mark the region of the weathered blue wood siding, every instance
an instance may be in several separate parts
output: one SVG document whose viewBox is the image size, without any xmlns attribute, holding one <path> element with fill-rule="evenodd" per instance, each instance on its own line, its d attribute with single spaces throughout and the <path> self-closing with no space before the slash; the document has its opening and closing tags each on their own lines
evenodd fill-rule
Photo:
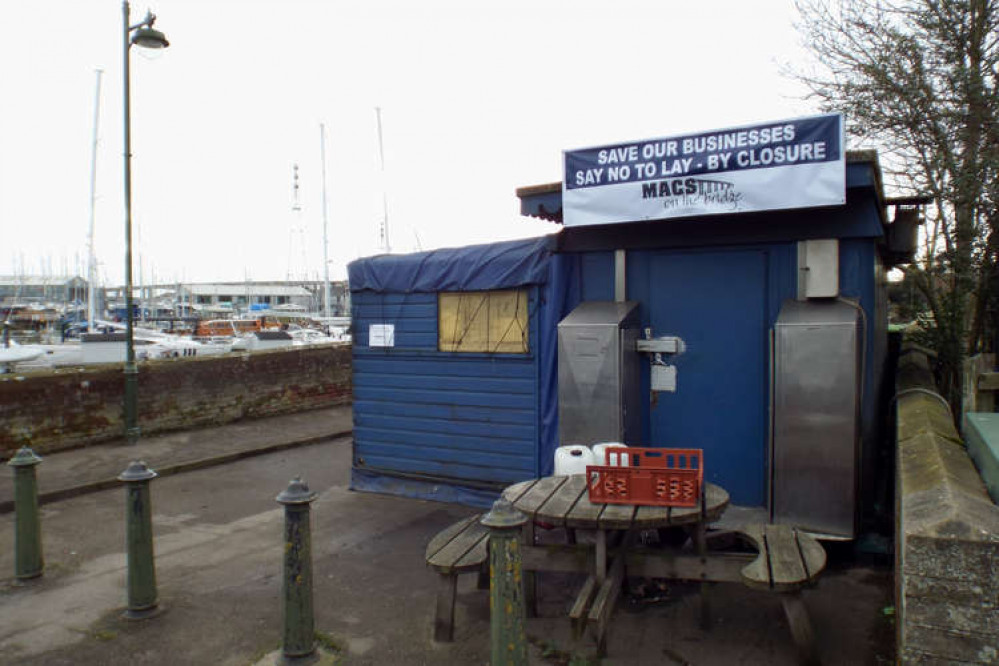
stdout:
<svg viewBox="0 0 999 666">
<path fill-rule="evenodd" d="M 503 484 L 537 476 L 539 422 L 537 288 L 532 286 L 529 290 L 530 354 L 455 353 L 438 351 L 436 293 L 382 293 L 363 291 L 352 292 L 354 332 L 354 466 L 358 469 L 458 481 Z M 389 348 L 368 347 L 368 332 L 371 324 L 394 324 L 396 346 Z"/>
</svg>

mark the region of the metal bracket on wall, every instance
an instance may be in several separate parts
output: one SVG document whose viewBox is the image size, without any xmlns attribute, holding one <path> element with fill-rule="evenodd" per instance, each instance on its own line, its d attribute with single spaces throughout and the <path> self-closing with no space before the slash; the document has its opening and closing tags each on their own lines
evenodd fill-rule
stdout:
<svg viewBox="0 0 999 666">
<path fill-rule="evenodd" d="M 657 392 L 677 392 L 677 370 L 675 366 L 667 364 L 663 358 L 663 354 L 682 354 L 686 348 L 684 341 L 678 336 L 668 336 L 652 337 L 652 328 L 644 328 L 645 338 L 636 340 L 636 352 L 650 354 L 650 388 L 655 402 Z"/>
</svg>

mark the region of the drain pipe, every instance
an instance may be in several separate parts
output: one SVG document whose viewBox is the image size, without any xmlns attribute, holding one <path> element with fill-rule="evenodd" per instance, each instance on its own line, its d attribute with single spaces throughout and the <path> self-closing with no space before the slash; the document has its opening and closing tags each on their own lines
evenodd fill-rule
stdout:
<svg viewBox="0 0 999 666">
<path fill-rule="evenodd" d="M 622 303 L 626 301 L 626 250 L 617 248 L 614 252 L 614 293 L 615 302 Z"/>
</svg>

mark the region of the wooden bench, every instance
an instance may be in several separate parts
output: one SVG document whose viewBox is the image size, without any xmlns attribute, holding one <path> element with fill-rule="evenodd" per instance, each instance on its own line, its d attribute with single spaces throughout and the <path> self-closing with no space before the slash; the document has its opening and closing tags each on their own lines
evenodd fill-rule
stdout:
<svg viewBox="0 0 999 666">
<path fill-rule="evenodd" d="M 800 590 L 814 582 L 826 565 L 826 552 L 820 543 L 813 537 L 787 525 L 750 525 L 739 529 L 739 535 L 748 538 L 759 552 L 756 558 L 741 570 L 742 582 L 751 587 L 779 593 L 792 635 L 803 663 L 818 664 L 814 643 L 814 636 L 807 610 L 801 598 Z"/>
<path fill-rule="evenodd" d="M 807 663 L 817 663 L 810 620 L 800 595 L 800 590 L 814 582 L 826 566 L 826 552 L 816 539 L 790 526 L 766 524 L 741 526 L 737 531 L 720 531 L 706 535 L 703 553 L 637 548 L 628 549 L 626 556 L 626 576 L 698 581 L 705 583 L 741 583 L 750 587 L 780 594 L 782 603 L 795 644 L 803 661 Z M 706 589 L 702 588 L 702 624 L 706 629 L 710 623 Z M 752 548 L 757 552 L 732 552 L 724 547 L 738 541 Z"/>
<path fill-rule="evenodd" d="M 458 574 L 474 572 L 479 574 L 478 585 L 479 589 L 488 589 L 488 529 L 480 523 L 481 513 L 461 520 L 438 533 L 429 543 L 426 550 L 426 563 L 440 574 L 436 603 L 434 634 L 434 641 L 449 642 L 453 640 L 454 614 Z"/>
</svg>

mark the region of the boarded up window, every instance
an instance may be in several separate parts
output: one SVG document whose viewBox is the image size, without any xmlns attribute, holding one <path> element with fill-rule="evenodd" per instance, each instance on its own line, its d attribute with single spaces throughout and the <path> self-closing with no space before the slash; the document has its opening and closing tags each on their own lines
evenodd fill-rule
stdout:
<svg viewBox="0 0 999 666">
<path fill-rule="evenodd" d="M 528 331 L 528 296 L 526 290 L 504 290 L 497 291 L 456 292 L 438 294 L 438 334 L 440 351 L 459 352 L 517 353 L 529 352 Z"/>
</svg>

